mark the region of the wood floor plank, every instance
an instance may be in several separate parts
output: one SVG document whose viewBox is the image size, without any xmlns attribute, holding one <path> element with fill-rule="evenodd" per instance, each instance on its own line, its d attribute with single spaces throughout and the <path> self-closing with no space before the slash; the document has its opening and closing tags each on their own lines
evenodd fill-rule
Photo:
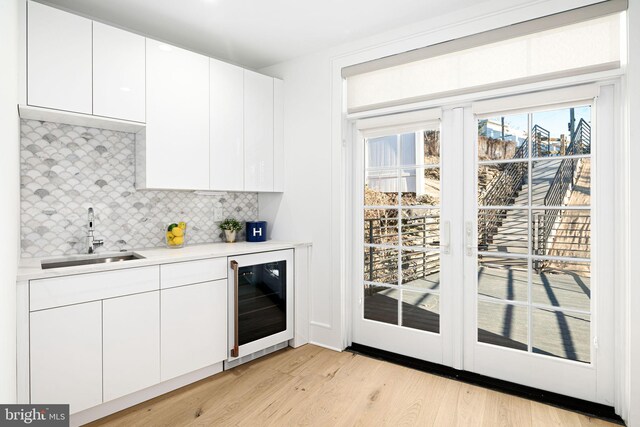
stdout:
<svg viewBox="0 0 640 427">
<path fill-rule="evenodd" d="M 488 390 L 484 388 L 463 383 L 462 383 L 459 393 L 456 423 L 457 426 L 481 426 L 483 418 Z"/>
<path fill-rule="evenodd" d="M 613 426 L 614 424 L 550 406 L 355 354 L 345 352 L 341 353 L 310 345 L 295 349 L 286 349 L 172 392 L 92 423 L 92 426 L 142 427 L 153 426 L 297 426 L 447 426 L 523 427 L 554 426 Z"/>
<path fill-rule="evenodd" d="M 447 381 L 442 388 L 443 399 L 439 406 L 434 422 L 434 426 L 452 426 L 456 425 L 456 420 L 457 416 L 456 414 L 461 387 L 462 383 L 454 381 Z"/>
<path fill-rule="evenodd" d="M 483 415 L 483 427 L 508 427 L 513 426 L 532 427 L 532 419 L 531 402 L 525 399 L 494 391 L 488 391 Z"/>
</svg>

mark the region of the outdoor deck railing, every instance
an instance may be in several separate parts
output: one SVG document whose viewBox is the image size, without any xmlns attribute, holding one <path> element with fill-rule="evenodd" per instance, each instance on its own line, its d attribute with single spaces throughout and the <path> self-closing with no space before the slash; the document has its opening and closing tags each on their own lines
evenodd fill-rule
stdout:
<svg viewBox="0 0 640 427">
<path fill-rule="evenodd" d="M 544 199 L 544 206 L 560 207 L 564 205 L 565 198 L 569 197 L 578 177 L 578 173 L 581 165 L 582 158 L 565 158 L 561 162 Z M 550 247 L 549 240 L 556 225 L 561 219 L 563 215 L 573 215 L 569 213 L 563 214 L 563 210 L 558 208 L 545 209 L 543 213 L 533 215 L 533 226 L 536 231 L 534 235 L 534 253 L 538 255 L 547 255 Z M 591 136 L 591 126 L 582 118 L 571 138 L 571 142 L 567 148 L 566 155 L 590 154 Z M 536 261 L 535 270 L 539 270 L 545 266 L 546 261 Z"/>
<path fill-rule="evenodd" d="M 365 244 L 397 245 L 401 230 L 402 236 L 402 246 L 415 248 L 415 251 L 405 250 L 401 252 L 400 263 L 403 284 L 439 271 L 439 253 L 437 249 L 439 244 L 439 215 L 427 215 L 403 218 L 398 225 L 398 218 L 394 217 L 378 218 L 365 218 Z M 398 284 L 398 247 L 372 247 L 365 247 L 365 280 L 372 282 L 392 284 Z M 424 249 L 434 249 L 429 251 Z"/>
<path fill-rule="evenodd" d="M 480 196 L 480 205 L 487 206 L 507 206 L 512 204 L 527 179 L 527 164 L 524 162 L 505 163 L 504 169 L 489 183 Z M 492 241 L 492 237 L 497 233 L 507 210 L 491 210 L 486 212 L 479 221 L 478 226 L 478 238 L 479 248 L 487 247 Z M 527 138 L 514 154 L 514 159 L 528 157 L 528 140 Z"/>
</svg>

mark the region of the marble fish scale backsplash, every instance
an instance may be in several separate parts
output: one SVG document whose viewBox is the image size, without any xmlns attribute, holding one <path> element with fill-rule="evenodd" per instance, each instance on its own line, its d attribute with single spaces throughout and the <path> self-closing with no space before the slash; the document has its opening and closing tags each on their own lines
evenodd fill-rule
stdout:
<svg viewBox="0 0 640 427">
<path fill-rule="evenodd" d="M 258 193 L 229 193 L 217 196 L 199 195 L 192 192 L 143 190 L 135 190 L 134 150 L 135 134 L 40 121 L 21 120 L 21 240 L 23 257 L 38 257 L 84 253 L 87 228 L 87 208 L 93 205 L 95 212 L 95 238 L 104 239 L 105 245 L 98 251 L 111 251 L 164 246 L 164 229 L 169 222 L 187 221 L 187 244 L 222 242 L 222 234 L 214 221 L 213 208 L 222 208 L 224 216 L 233 216 L 241 221 L 258 219 Z"/>
</svg>

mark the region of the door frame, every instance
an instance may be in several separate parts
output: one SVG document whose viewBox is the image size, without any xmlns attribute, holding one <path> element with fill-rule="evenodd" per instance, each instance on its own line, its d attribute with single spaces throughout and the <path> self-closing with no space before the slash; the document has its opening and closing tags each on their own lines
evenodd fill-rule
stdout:
<svg viewBox="0 0 640 427">
<path fill-rule="evenodd" d="M 579 84 L 589 83 L 600 87 L 610 85 L 612 89 L 612 107 L 614 114 L 611 133 L 614 141 L 620 141 L 612 148 L 610 158 L 617 162 L 624 160 L 624 154 L 629 147 L 625 139 L 624 118 L 625 109 L 621 89 L 624 85 L 624 79 L 621 73 L 599 73 L 591 76 L 591 80 L 582 76 L 505 88 L 498 91 L 491 91 L 385 109 L 347 115 L 343 115 L 342 126 L 344 130 L 342 165 L 345 185 L 343 191 L 344 201 L 343 219 L 345 264 L 347 268 L 343 285 L 343 335 L 345 348 L 352 344 L 353 312 L 353 284 L 361 281 L 348 267 L 358 259 L 354 252 L 355 245 L 353 239 L 360 227 L 354 207 L 354 191 L 353 146 L 359 141 L 355 121 L 364 118 L 385 116 L 391 114 L 439 106 L 443 111 L 443 115 L 449 113 L 459 115 L 458 119 L 467 124 L 463 130 L 459 128 L 461 142 L 468 135 L 474 135 L 478 132 L 473 126 L 474 121 L 468 119 L 466 115 L 472 115 L 470 106 L 475 102 L 501 97 L 533 94 L 537 92 L 570 87 Z M 611 290 L 610 302 L 616 327 L 609 346 L 611 350 L 625 348 L 624 331 L 619 327 L 624 326 L 623 299 L 619 296 L 624 294 L 625 284 L 623 280 L 624 272 L 614 274 L 614 285 Z M 443 362 L 449 361 L 446 365 L 463 370 L 465 355 L 462 346 L 464 325 L 468 316 L 461 319 L 459 324 L 452 324 L 452 330 L 459 339 L 452 341 L 450 347 L 445 348 L 443 355 Z M 620 350 L 613 355 L 613 369 L 607 374 L 616 379 L 613 384 L 615 399 L 606 403 L 620 408 L 624 382 L 624 364 L 625 356 Z M 628 172 L 624 167 L 614 168 L 612 179 L 616 184 L 616 192 L 612 196 L 615 213 L 613 220 L 619 220 L 627 200 L 624 190 Z M 625 257 L 625 244 L 624 231 L 626 224 L 613 230 L 614 241 L 610 248 L 619 257 Z M 464 244 L 464 234 L 462 229 L 456 230 L 452 226 L 451 231 L 452 252 L 456 241 L 461 249 Z M 463 305 L 463 294 L 461 286 L 460 291 L 453 294 L 451 300 Z M 464 170 L 472 170 L 469 166 L 466 162 Z M 620 265 L 620 260 L 616 258 L 616 266 Z"/>
</svg>

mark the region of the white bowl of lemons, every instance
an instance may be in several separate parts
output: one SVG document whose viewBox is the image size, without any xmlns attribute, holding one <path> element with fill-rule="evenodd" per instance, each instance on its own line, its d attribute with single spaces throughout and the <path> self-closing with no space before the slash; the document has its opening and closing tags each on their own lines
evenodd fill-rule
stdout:
<svg viewBox="0 0 640 427">
<path fill-rule="evenodd" d="M 172 223 L 167 226 L 165 235 L 167 247 L 172 248 L 180 248 L 184 247 L 186 236 L 187 226 L 185 222 L 181 221 L 182 222 Z"/>
</svg>

